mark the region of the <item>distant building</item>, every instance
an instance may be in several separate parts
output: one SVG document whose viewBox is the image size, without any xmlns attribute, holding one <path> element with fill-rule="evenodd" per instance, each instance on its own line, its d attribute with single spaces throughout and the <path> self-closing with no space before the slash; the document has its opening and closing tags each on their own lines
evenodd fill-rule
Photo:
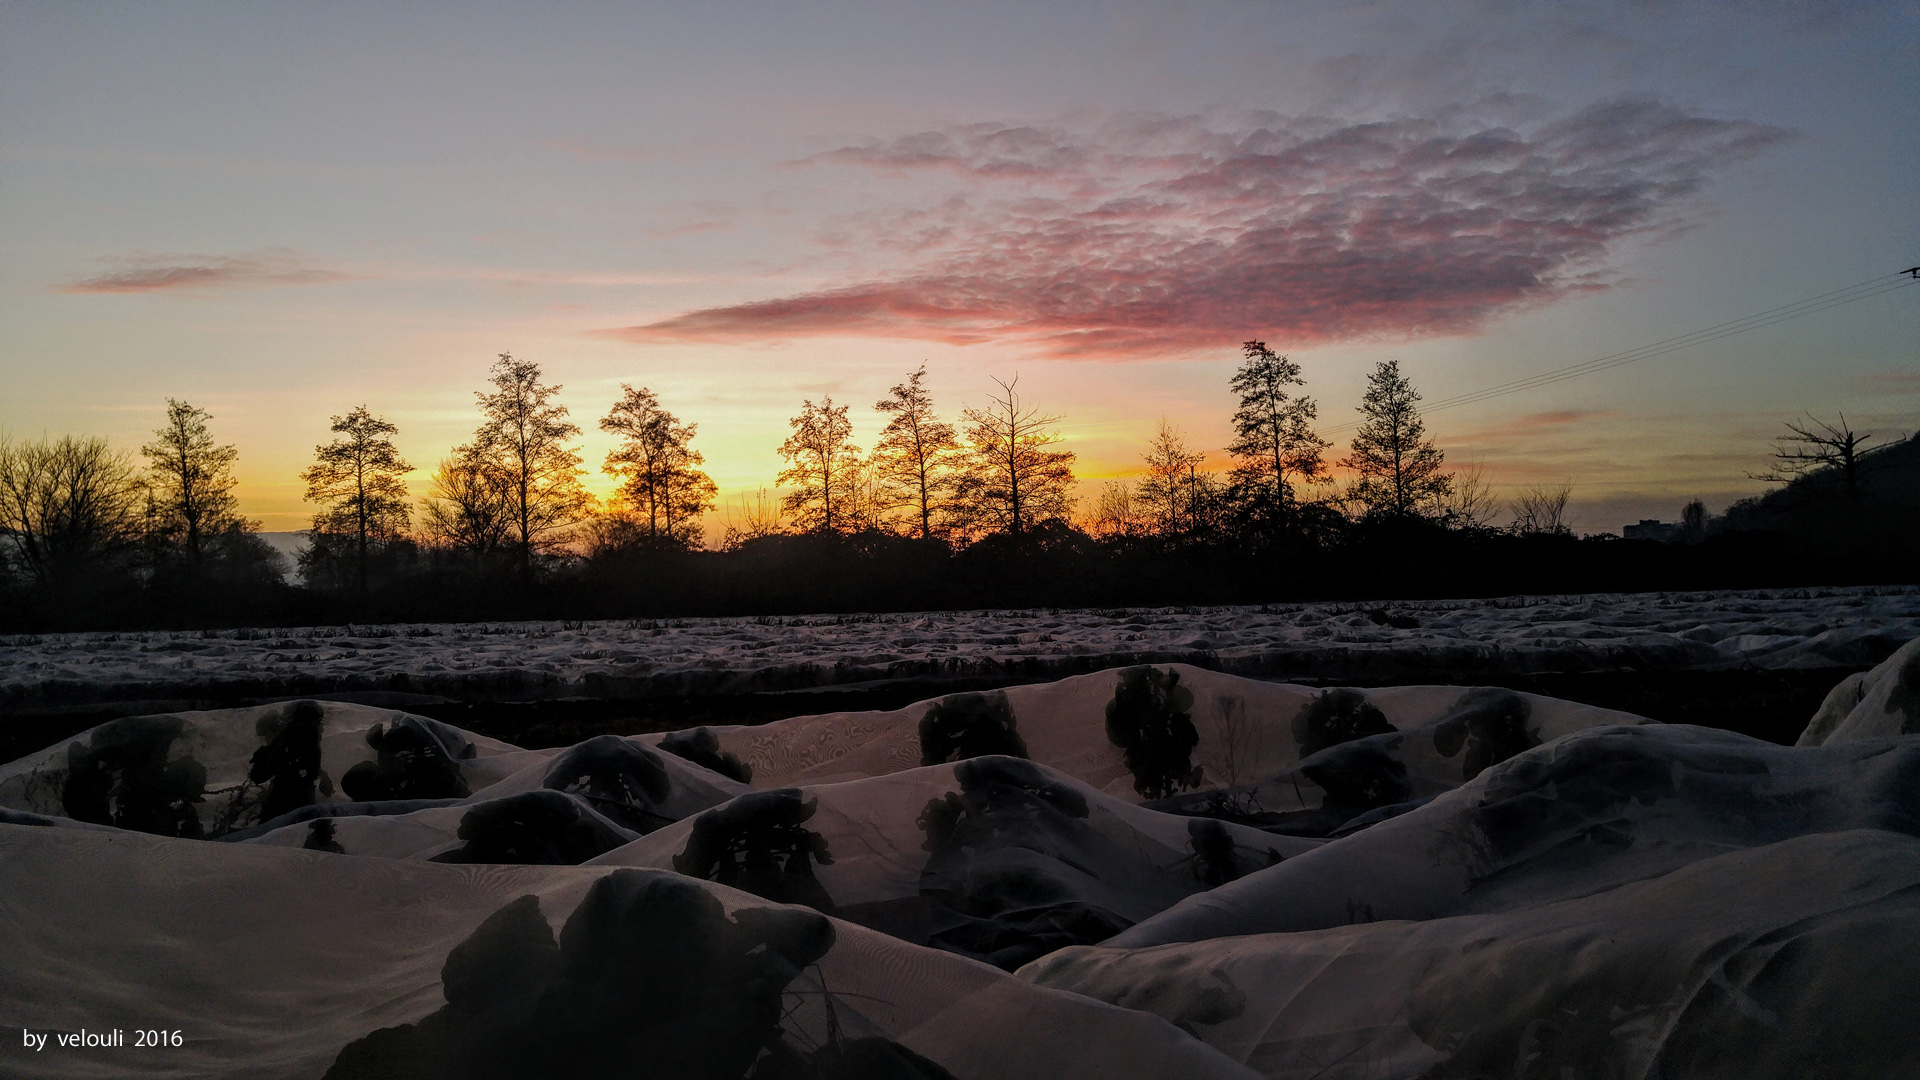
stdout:
<svg viewBox="0 0 1920 1080">
<path fill-rule="evenodd" d="M 1622 526 L 1622 535 L 1627 540 L 1649 540 L 1666 543 L 1678 542 L 1682 537 L 1682 525 L 1678 523 L 1665 523 L 1655 519 L 1642 519 L 1639 523 Z"/>
</svg>

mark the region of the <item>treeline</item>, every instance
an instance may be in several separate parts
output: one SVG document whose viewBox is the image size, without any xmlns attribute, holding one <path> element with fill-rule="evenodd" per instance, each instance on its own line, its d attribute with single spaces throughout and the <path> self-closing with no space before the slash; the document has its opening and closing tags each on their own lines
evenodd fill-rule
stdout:
<svg viewBox="0 0 1920 1080">
<path fill-rule="evenodd" d="M 214 443 L 205 411 L 170 398 L 164 423 L 140 452 L 148 462 L 143 470 L 101 438 L 69 436 L 32 442 L 0 441 L 0 539 L 5 541 L 0 567 L 0 621 L 13 626 L 71 627 L 176 622 L 163 613 L 177 610 L 184 621 L 196 621 L 215 611 L 236 620 L 271 617 L 285 607 L 282 557 L 257 535 L 259 523 L 238 514 L 234 496 L 236 449 Z"/>
<path fill-rule="evenodd" d="M 1574 537 L 1565 521 L 1568 487 L 1534 487 L 1501 504 L 1477 470 L 1450 471 L 1419 415 L 1420 393 L 1391 360 L 1371 372 L 1355 432 L 1342 455 L 1314 429 L 1319 413 L 1297 363 L 1253 340 L 1228 388 L 1237 398 L 1228 471 L 1206 469 L 1206 455 L 1165 422 L 1148 447 L 1140 480 L 1110 482 L 1084 506 L 1075 505 L 1074 453 L 1060 448 L 1059 419 L 1024 400 L 1011 382 L 951 423 L 937 411 L 921 367 L 872 406 L 884 424 L 869 451 L 855 445 L 849 405 L 805 400 L 782 447 L 778 485 L 719 509 L 693 424 L 674 416 L 651 389 L 627 385 L 598 426 L 619 440 L 600 466 L 617 484 L 603 503 L 586 491 L 578 427 L 534 363 L 502 353 L 477 399 L 481 424 L 430 471 L 424 499 L 410 499 L 394 425 L 361 406 L 332 419 L 332 434 L 300 477 L 316 510 L 297 581 L 234 504 L 236 450 L 213 439 L 206 411 L 173 399 L 140 467 L 96 437 L 0 443 L 0 624 L 12 629 L 556 617 L 575 618 L 990 607 L 1137 605 L 1895 581 L 1911 535 L 1857 528 L 1836 562 L 1830 537 L 1742 524 L 1688 506 L 1682 545 Z M 1854 435 L 1840 452 L 1795 426 L 1770 475 L 1796 490 L 1845 491 L 1857 525 L 1876 511 L 1871 487 L 1856 480 Z"/>
</svg>

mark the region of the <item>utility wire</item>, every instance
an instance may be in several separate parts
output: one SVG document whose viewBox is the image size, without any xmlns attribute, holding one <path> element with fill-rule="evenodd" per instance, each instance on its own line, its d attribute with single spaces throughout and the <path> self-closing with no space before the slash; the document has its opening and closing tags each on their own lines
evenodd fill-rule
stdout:
<svg viewBox="0 0 1920 1080">
<path fill-rule="evenodd" d="M 1559 381 L 1657 356 L 1707 342 L 1907 287 L 1910 282 L 1882 278 L 1858 285 L 1668 339 L 1635 349 L 1493 387 L 1437 401 L 1426 407 L 1428 411 L 1484 400 L 1489 397 Z"/>
<path fill-rule="evenodd" d="M 1435 401 L 1426 405 L 1423 412 L 1433 412 L 1489 400 L 1637 362 L 1920 284 L 1920 275 L 1909 278 L 1911 271 L 1901 271 L 1733 320 L 1585 362 Z M 1324 436 L 1360 427 L 1359 421 L 1321 431 Z"/>
<path fill-rule="evenodd" d="M 1437 401 L 1426 408 L 1431 411 L 1470 403 L 1635 362 L 1882 294 L 1911 286 L 1912 282 L 1881 279 L 1795 303 L 1621 353 L 1494 387 Z"/>
</svg>

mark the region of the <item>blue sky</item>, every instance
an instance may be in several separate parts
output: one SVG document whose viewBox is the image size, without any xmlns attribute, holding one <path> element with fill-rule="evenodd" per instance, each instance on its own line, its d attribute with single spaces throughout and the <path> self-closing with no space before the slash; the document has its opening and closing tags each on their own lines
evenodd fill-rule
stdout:
<svg viewBox="0 0 1920 1080">
<path fill-rule="evenodd" d="M 1003 377 L 1056 413 L 1088 478 L 1126 475 L 1163 416 L 1204 448 L 1225 445 L 1237 341 L 1257 336 L 1301 361 L 1327 428 L 1349 422 L 1368 368 L 1393 356 L 1433 400 L 1638 346 L 1920 263 L 1913 183 L 1920 146 L 1920 10 L 1909 4 L 1519 4 L 1491 3 L 915 5 L 0 4 L 0 428 L 17 437 L 84 431 L 136 449 L 173 395 L 211 410 L 218 436 L 239 445 L 243 508 L 277 529 L 304 523 L 297 476 L 333 415 L 363 403 L 401 425 L 401 447 L 423 471 L 470 432 L 487 364 L 504 349 L 539 361 L 581 424 L 590 468 L 609 448 L 593 427 L 625 382 L 649 386 L 690 422 L 725 493 L 771 484 L 787 420 L 804 397 L 854 403 L 858 437 L 880 426 L 868 405 L 921 361 L 945 410 L 976 403 Z M 1781 421 L 1808 410 L 1894 435 L 1920 427 L 1920 289 L 1913 288 L 1625 368 L 1430 416 L 1450 462 L 1481 465 L 1498 487 L 1571 482 L 1578 527 L 1592 531 L 1746 494 Z"/>
</svg>

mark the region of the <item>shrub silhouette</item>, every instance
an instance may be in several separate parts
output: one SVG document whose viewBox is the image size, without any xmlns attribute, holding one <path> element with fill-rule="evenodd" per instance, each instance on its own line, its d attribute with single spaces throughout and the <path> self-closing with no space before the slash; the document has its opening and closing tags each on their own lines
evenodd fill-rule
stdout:
<svg viewBox="0 0 1920 1080">
<path fill-rule="evenodd" d="M 308 822 L 308 836 L 301 846 L 305 849 L 345 854 L 344 848 L 337 842 L 335 835 L 335 824 L 333 818 L 319 818 Z"/>
<path fill-rule="evenodd" d="M 1183 788 L 1198 787 L 1202 780 L 1202 770 L 1191 763 L 1191 753 L 1200 738 L 1191 718 L 1192 692 L 1179 684 L 1180 672 L 1169 669 L 1163 672 L 1146 665 L 1122 670 L 1114 696 L 1106 708 L 1106 733 L 1111 743 L 1125 751 L 1125 764 L 1134 777 L 1134 789 L 1146 798 L 1164 798 Z"/>
<path fill-rule="evenodd" d="M 656 806 L 670 794 L 671 781 L 664 765 L 653 751 L 634 741 L 612 735 L 599 735 L 575 745 L 556 757 L 544 775 L 542 787 L 580 797 L 610 819 L 643 835 L 675 820 L 656 811 Z"/>
<path fill-rule="evenodd" d="M 470 794 L 458 762 L 474 757 L 477 749 L 450 727 L 427 718 L 403 715 L 388 724 L 375 724 L 364 737 L 376 753 L 376 761 L 356 763 L 341 779 L 341 789 L 353 801 L 383 801 L 413 799 L 461 798 Z"/>
<path fill-rule="evenodd" d="M 434 862 L 548 865 L 575 865 L 625 844 L 633 835 L 619 832 L 569 796 L 556 791 L 536 790 L 480 803 L 463 815 L 457 833 L 464 845 L 432 857 Z"/>
<path fill-rule="evenodd" d="M 813 864 L 833 864 L 826 838 L 803 827 L 817 810 L 817 802 L 804 801 L 798 788 L 749 793 L 696 817 L 686 847 L 672 859 L 676 872 L 717 882 L 778 902 L 802 904 L 829 913 L 835 908 L 829 895 L 813 874 Z"/>
<path fill-rule="evenodd" d="M 1329 748 L 1301 763 L 1298 772 L 1324 790 L 1323 809 L 1338 810 L 1342 818 L 1349 819 L 1367 811 L 1407 801 L 1412 797 L 1405 763 L 1394 756 L 1397 745 L 1382 746 L 1373 741 L 1348 743 Z"/>
<path fill-rule="evenodd" d="M 1462 779 L 1470 781 L 1487 768 L 1540 744 L 1540 739 L 1527 728 L 1532 709 L 1526 700 L 1510 690 L 1494 687 L 1482 687 L 1467 691 L 1436 724 L 1434 730 L 1434 748 L 1444 756 L 1452 758 L 1464 748 L 1466 752 L 1462 765 Z"/>
<path fill-rule="evenodd" d="M 789 984 L 827 953 L 836 938 L 831 922 L 816 913 L 793 909 L 745 908 L 729 914 L 705 888 L 663 872 L 625 869 L 597 880 L 555 938 L 535 896 L 524 896 L 502 907 L 448 954 L 441 976 L 447 1005 L 418 1023 L 380 1029 L 342 1049 L 326 1080 L 555 1080 L 583 1077 L 642 1076 L 697 1080 L 953 1080 L 943 1068 L 886 1039 L 830 1039 L 817 1050 L 805 1049 L 783 1030 Z"/>
<path fill-rule="evenodd" d="M 67 747 L 67 771 L 61 794 L 66 815 L 77 820 L 166 836 L 198 838 L 204 834 L 197 808 L 205 793 L 206 768 L 190 756 L 169 758 L 173 743 L 185 732 L 185 721 L 178 716 L 125 717 L 97 727 L 86 744 L 76 740 Z"/>
<path fill-rule="evenodd" d="M 1277 865 L 1283 858 L 1276 849 L 1269 848 L 1264 863 L 1242 859 L 1238 854 L 1232 837 L 1220 820 L 1196 817 L 1189 820 L 1188 827 L 1190 841 L 1189 848 L 1193 855 L 1193 877 L 1210 889 L 1237 879 L 1254 869 Z"/>
<path fill-rule="evenodd" d="M 964 760 L 954 771 L 962 790 L 930 800 L 915 821 L 926 835 L 922 848 L 933 853 L 956 847 L 976 847 L 992 842 L 1003 829 L 985 820 L 1000 810 L 1044 806 L 1069 818 L 1084 819 L 1090 814 L 1086 798 L 1069 786 L 1049 781 L 1039 769 L 1023 762 L 1000 757 Z"/>
<path fill-rule="evenodd" d="M 256 732 L 265 742 L 250 758 L 249 780 L 268 785 L 259 810 L 259 820 L 268 820 L 315 802 L 316 789 L 330 797 L 334 791 L 332 781 L 321 768 L 321 740 L 324 718 L 323 708 L 318 701 L 303 700 L 290 703 L 277 712 L 263 714 L 256 723 Z"/>
<path fill-rule="evenodd" d="M 1017 732 L 1015 715 L 1005 693 L 996 692 L 991 694 L 971 693 L 956 694 L 936 700 L 920 720 L 918 729 L 922 750 L 921 765 L 925 766 L 988 755 L 1001 755 L 1022 758 L 1028 757 L 1026 745 Z"/>
<path fill-rule="evenodd" d="M 742 783 L 751 783 L 752 767 L 733 754 L 722 750 L 717 738 L 710 728 L 703 726 L 691 730 L 671 733 L 664 737 L 659 744 L 659 749 Z"/>
<path fill-rule="evenodd" d="M 1292 733 L 1296 741 L 1300 758 L 1304 759 L 1330 746 L 1374 735 L 1391 733 L 1396 730 L 1380 710 L 1357 690 L 1337 688 L 1325 691 L 1303 706 L 1292 722 Z"/>
<path fill-rule="evenodd" d="M 921 876 L 920 896 L 936 905 L 935 928 L 926 943 L 1011 970 L 1042 955 L 1067 946 L 1098 943 L 1131 925 L 1131 920 L 1080 898 L 1076 880 L 1088 875 L 1114 880 L 1153 871 L 1097 833 L 1085 820 L 1091 811 L 1085 797 L 1071 786 L 1050 780 L 1037 766 L 1020 759 L 994 756 L 963 760 L 954 769 L 962 790 L 930 800 L 916 821 L 926 835 L 922 846 L 932 854 Z"/>
</svg>

